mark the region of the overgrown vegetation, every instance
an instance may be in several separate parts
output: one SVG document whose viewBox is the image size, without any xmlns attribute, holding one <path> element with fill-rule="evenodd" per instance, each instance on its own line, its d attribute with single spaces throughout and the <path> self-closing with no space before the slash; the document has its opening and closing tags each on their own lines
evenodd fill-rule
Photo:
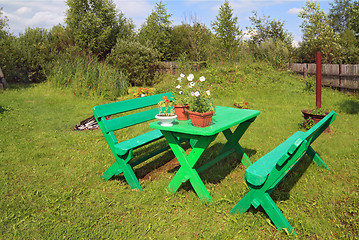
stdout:
<svg viewBox="0 0 359 240">
<path fill-rule="evenodd" d="M 127 74 L 131 85 L 136 86 L 150 85 L 154 83 L 155 67 L 159 61 L 177 61 L 182 68 L 191 68 L 197 70 L 201 67 L 220 63 L 239 62 L 244 58 L 263 61 L 277 68 L 284 69 L 289 62 L 314 62 L 315 52 L 320 50 L 323 54 L 323 63 L 358 63 L 359 59 L 358 28 L 358 1 L 348 0 L 344 1 L 334 0 L 328 13 L 324 12 L 317 2 L 307 1 L 300 14 L 302 21 L 303 39 L 298 48 L 292 46 L 293 41 L 292 34 L 285 28 L 284 21 L 273 19 L 269 16 L 258 16 L 257 11 L 250 17 L 251 25 L 246 27 L 241 24 L 240 19 L 234 13 L 229 1 L 225 1 L 219 7 L 217 16 L 213 20 L 211 26 L 207 26 L 199 21 L 200 17 L 191 16 L 180 25 L 174 26 L 171 19 L 172 15 L 167 9 L 163 1 L 158 2 L 144 23 L 137 31 L 131 19 L 127 18 L 124 13 L 117 10 L 113 0 L 67 0 L 68 9 L 66 13 L 65 26 L 54 26 L 50 31 L 40 28 L 27 28 L 18 37 L 11 34 L 6 17 L 0 9 L 0 65 L 9 83 L 20 82 L 24 83 L 46 81 L 44 70 L 47 64 L 63 54 L 84 53 L 110 65 L 118 71 Z M 249 39 L 243 39 L 244 27 L 250 35 Z"/>
<path fill-rule="evenodd" d="M 231 155 L 200 175 L 213 199 L 214 203 L 202 203 L 190 185 L 184 185 L 174 194 L 167 193 L 166 188 L 178 169 L 177 162 L 170 150 L 135 168 L 144 192 L 131 191 L 121 176 L 107 182 L 98 177 L 115 161 L 100 131 L 73 131 L 72 127 L 92 114 L 91 107 L 106 102 L 101 98 L 83 98 L 66 91 L 53 89 L 44 83 L 26 87 L 14 85 L 0 95 L 0 195 L 0 233 L 3 238 L 14 239 L 82 239 L 110 238 L 117 239 L 250 239 L 254 238 L 269 239 L 288 239 L 285 233 L 277 230 L 262 211 L 253 209 L 241 216 L 227 213 L 248 191 L 244 183 L 244 169 L 236 155 Z M 355 239 L 358 235 L 359 172 L 357 166 L 359 138 L 358 98 L 323 88 L 322 101 L 328 109 L 338 112 L 337 120 L 331 126 L 332 132 L 323 134 L 317 139 L 313 146 L 331 170 L 327 171 L 311 163 L 306 156 L 284 180 L 272 194 L 273 199 L 299 235 L 299 239 Z M 247 99 L 250 107 L 262 112 L 244 135 L 240 143 L 253 163 L 298 130 L 302 116 L 300 109 L 310 109 L 315 104 L 315 93 L 305 91 L 305 82 L 300 78 L 294 77 L 288 72 L 279 72 L 269 65 L 257 63 L 243 63 L 236 65 L 227 65 L 212 67 L 194 75 L 206 77 L 206 81 L 213 84 L 215 105 L 233 106 L 233 99 Z M 214 158 L 225 142 L 225 138 L 221 133 L 204 154 L 202 161 Z M 164 75 L 162 81 L 155 86 L 158 93 L 173 88 L 173 82 L 177 76 Z M 147 129 L 148 125 L 124 130 L 117 137 L 122 141 Z M 146 147 L 136 150 L 141 155 L 149 151 Z M 132 94 L 120 98 L 133 98 Z"/>
<path fill-rule="evenodd" d="M 100 97 L 113 100 L 120 96 L 127 95 L 128 93 L 128 78 L 123 72 L 118 72 L 113 68 L 107 64 L 98 62 L 96 58 L 86 56 L 74 55 L 66 55 L 64 54 L 57 57 L 57 59 L 47 65 L 47 78 L 50 85 L 56 88 L 65 89 L 69 89 L 74 95 L 94 97 Z"/>
</svg>

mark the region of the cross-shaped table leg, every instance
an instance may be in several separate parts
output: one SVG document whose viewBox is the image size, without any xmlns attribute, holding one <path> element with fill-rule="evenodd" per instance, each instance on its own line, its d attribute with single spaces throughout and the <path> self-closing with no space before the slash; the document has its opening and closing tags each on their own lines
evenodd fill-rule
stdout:
<svg viewBox="0 0 359 240">
<path fill-rule="evenodd" d="M 238 142 L 255 118 L 242 123 L 241 124 L 237 126 L 236 130 L 232 133 L 233 132 L 229 129 L 228 129 L 222 132 L 225 136 L 227 140 L 227 142 L 220 153 L 230 151 L 230 149 L 234 149 L 240 158 L 242 163 L 246 168 L 250 166 L 252 164 L 246 153 L 245 153 L 243 149 Z"/>
<path fill-rule="evenodd" d="M 224 133 L 226 140 L 227 138 L 227 143 L 225 144 L 216 158 L 205 164 L 197 169 L 197 172 L 201 172 L 206 169 L 212 166 L 222 159 L 235 152 L 236 152 L 241 160 L 242 164 L 247 168 L 251 165 L 251 162 L 247 155 L 244 151 L 243 149 L 238 142 L 252 122 L 256 119 L 254 118 L 240 124 L 233 133 L 230 129 L 227 129 L 223 131 L 223 135 Z"/>
<path fill-rule="evenodd" d="M 188 137 L 194 138 L 194 136 L 197 140 L 192 147 L 191 152 L 187 155 L 183 148 L 182 148 L 178 139 L 173 132 L 162 131 L 163 134 L 168 142 L 168 143 L 181 166 L 180 168 L 170 183 L 167 189 L 172 193 L 176 192 L 182 184 L 189 180 L 195 191 L 199 197 L 203 201 L 213 201 L 209 193 L 204 184 L 199 176 L 197 171 L 194 167 L 196 163 L 204 151 L 215 138 L 216 138 L 217 134 L 212 136 L 197 136 L 189 135 Z"/>
</svg>

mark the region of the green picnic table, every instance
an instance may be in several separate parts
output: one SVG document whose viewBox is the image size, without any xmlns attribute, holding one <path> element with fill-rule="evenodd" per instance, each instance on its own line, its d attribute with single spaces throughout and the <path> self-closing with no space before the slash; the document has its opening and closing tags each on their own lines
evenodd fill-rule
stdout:
<svg viewBox="0 0 359 240">
<path fill-rule="evenodd" d="M 210 126 L 204 128 L 194 127 L 190 120 L 177 122 L 172 126 L 161 126 L 159 122 L 153 122 L 149 125 L 151 128 L 160 130 L 165 137 L 169 145 L 181 166 L 170 183 L 168 187 L 169 192 L 175 193 L 183 183 L 189 180 L 199 198 L 203 201 L 213 201 L 203 182 L 197 173 L 199 173 L 231 154 L 236 152 L 241 159 L 242 164 L 246 167 L 250 166 L 251 162 L 241 146 L 238 142 L 250 125 L 260 113 L 256 110 L 240 109 L 227 107 L 217 106 Z M 217 157 L 201 166 L 196 169 L 194 167 L 202 154 L 209 145 L 217 136 L 222 131 L 227 140 L 226 144 L 222 148 Z M 187 155 L 181 144 L 180 138 L 185 139 L 189 139 L 192 147 L 191 152 Z M 237 126 L 233 133 L 230 128 Z"/>
</svg>

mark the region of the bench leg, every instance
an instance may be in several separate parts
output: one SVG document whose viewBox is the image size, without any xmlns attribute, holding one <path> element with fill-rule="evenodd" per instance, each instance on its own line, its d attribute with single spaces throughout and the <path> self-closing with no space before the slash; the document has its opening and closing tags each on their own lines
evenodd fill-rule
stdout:
<svg viewBox="0 0 359 240">
<path fill-rule="evenodd" d="M 255 192 L 254 191 L 250 191 L 232 208 L 230 211 L 231 214 L 242 214 L 246 212 L 250 207 L 252 205 L 252 201 L 255 199 L 254 196 Z"/>
<path fill-rule="evenodd" d="M 125 179 L 131 188 L 132 189 L 138 190 L 142 191 L 142 188 L 131 166 L 128 162 L 132 159 L 133 155 L 132 150 L 130 150 L 125 158 L 121 158 L 121 156 L 115 155 L 116 162 L 107 169 L 101 176 L 102 179 L 109 180 L 112 176 L 117 175 L 123 173 Z"/>
<path fill-rule="evenodd" d="M 246 212 L 252 205 L 257 209 L 261 205 L 278 230 L 287 229 L 288 233 L 292 233 L 296 234 L 293 228 L 289 223 L 275 203 L 271 198 L 269 194 L 265 192 L 251 189 L 230 211 L 231 214 L 241 214 Z"/>
<path fill-rule="evenodd" d="M 106 180 L 106 181 L 110 179 L 112 176 L 121 174 L 123 172 L 117 161 L 111 165 L 100 177 Z"/>
<path fill-rule="evenodd" d="M 329 170 L 329 168 L 328 167 L 320 157 L 314 150 L 311 146 L 309 146 L 307 152 L 308 155 L 317 165 L 326 169 Z"/>
<path fill-rule="evenodd" d="M 268 193 L 264 193 L 259 201 L 260 201 L 260 204 L 279 231 L 280 230 L 285 229 L 289 232 L 287 233 L 292 233 L 296 234 L 293 228 L 289 223 Z"/>
</svg>

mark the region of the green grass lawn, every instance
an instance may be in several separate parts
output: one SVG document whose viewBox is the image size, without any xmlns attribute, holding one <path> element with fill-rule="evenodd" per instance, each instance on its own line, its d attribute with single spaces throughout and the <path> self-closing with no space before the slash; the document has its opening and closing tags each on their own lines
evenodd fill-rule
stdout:
<svg viewBox="0 0 359 240">
<path fill-rule="evenodd" d="M 76 97 L 66 91 L 59 91 L 49 88 L 46 83 L 9 89 L 0 93 L 0 222 L 0 235 L 2 239 L 157 239 L 287 239 L 286 233 L 277 230 L 263 211 L 252 209 L 242 215 L 232 215 L 228 212 L 248 191 L 244 181 L 244 168 L 239 162 L 235 155 L 231 155 L 200 175 L 213 199 L 214 203 L 202 203 L 187 183 L 174 194 L 167 193 L 166 187 L 178 169 L 172 153 L 168 151 L 139 166 L 135 170 L 145 191 L 132 191 L 121 177 L 106 182 L 98 177 L 115 161 L 100 131 L 73 131 L 74 126 L 92 114 L 92 107 L 105 102 L 99 99 L 88 99 Z M 323 88 L 322 102 L 326 109 L 335 110 L 339 115 L 331 126 L 332 132 L 321 135 L 312 146 L 332 171 L 327 171 L 310 162 L 308 156 L 304 158 L 272 193 L 272 197 L 301 239 L 357 239 L 359 232 L 358 222 L 359 182 L 358 160 L 359 156 L 359 98 Z M 260 74 L 260 70 L 248 73 L 244 67 L 233 74 L 234 80 L 242 78 L 235 74 L 249 74 L 245 84 L 216 81 L 216 105 L 233 106 L 233 100 L 240 97 L 249 102 L 249 107 L 262 112 L 244 135 L 240 143 L 253 162 L 271 150 L 300 128 L 298 124 L 302 121 L 301 110 L 313 108 L 315 104 L 315 93 L 304 91 L 304 81 L 287 73 Z M 226 140 L 221 134 L 205 153 L 203 159 L 213 157 Z M 272 84 L 250 83 L 256 78 L 277 78 Z M 118 136 L 120 140 L 127 139 L 132 131 L 127 130 Z M 158 85 L 158 89 L 169 89 L 169 85 L 165 82 Z M 136 152 L 140 153 L 148 150 L 144 148 Z"/>
</svg>

